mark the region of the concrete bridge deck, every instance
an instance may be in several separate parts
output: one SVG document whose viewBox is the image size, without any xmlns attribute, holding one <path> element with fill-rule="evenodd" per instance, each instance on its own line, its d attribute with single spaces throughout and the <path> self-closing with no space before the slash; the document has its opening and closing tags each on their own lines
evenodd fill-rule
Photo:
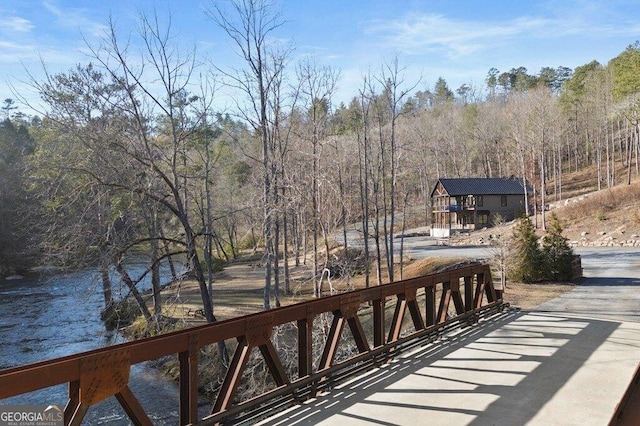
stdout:
<svg viewBox="0 0 640 426">
<path fill-rule="evenodd" d="M 584 316 L 553 313 L 516 311 L 496 318 L 479 327 L 471 327 L 449 336 L 436 344 L 428 345 L 400 357 L 393 362 L 356 379 L 325 395 L 261 423 L 265 425 L 359 425 L 366 424 L 389 425 L 604 425 L 608 424 L 640 361 L 640 323 L 592 318 Z"/>
<path fill-rule="evenodd" d="M 401 356 L 391 363 L 354 380 L 327 394 L 261 423 L 265 425 L 422 425 L 608 425 L 640 362 L 640 252 L 614 249 L 587 251 L 582 255 L 586 278 L 573 291 L 539 306 L 531 312 L 514 311 L 494 318 L 481 326 L 464 329 L 435 344 L 428 345 Z M 633 393 L 635 414 L 630 412 L 622 424 L 640 424 L 640 392 Z"/>
</svg>

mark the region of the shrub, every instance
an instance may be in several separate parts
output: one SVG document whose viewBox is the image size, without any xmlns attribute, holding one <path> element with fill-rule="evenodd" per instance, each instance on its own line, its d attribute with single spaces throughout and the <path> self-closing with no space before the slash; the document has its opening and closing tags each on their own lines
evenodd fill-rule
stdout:
<svg viewBox="0 0 640 426">
<path fill-rule="evenodd" d="M 260 245 L 261 241 L 259 236 L 252 233 L 249 233 L 241 238 L 235 245 L 236 251 L 252 249 Z"/>
<path fill-rule="evenodd" d="M 542 278 L 542 273 L 544 257 L 539 245 L 535 230 L 529 217 L 522 217 L 515 226 L 512 243 L 513 247 L 511 251 L 513 266 L 512 273 L 514 279 L 528 283 L 538 281 Z"/>
<path fill-rule="evenodd" d="M 211 259 L 211 265 L 214 273 L 216 272 L 220 272 L 223 270 L 226 263 L 224 260 L 216 256 L 212 256 Z M 200 262 L 203 272 L 208 273 L 208 268 L 207 263 L 204 258 Z"/>
<path fill-rule="evenodd" d="M 567 239 L 562 234 L 563 229 L 559 220 L 555 213 L 552 213 L 550 227 L 543 239 L 544 269 L 544 278 L 548 280 L 561 281 L 571 281 L 573 273 L 572 267 L 573 251 L 569 244 Z"/>
</svg>

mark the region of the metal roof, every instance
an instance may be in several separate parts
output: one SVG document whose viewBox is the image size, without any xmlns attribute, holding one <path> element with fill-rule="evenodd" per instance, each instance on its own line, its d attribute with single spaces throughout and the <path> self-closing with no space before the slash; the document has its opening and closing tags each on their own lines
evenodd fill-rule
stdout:
<svg viewBox="0 0 640 426">
<path fill-rule="evenodd" d="M 450 196 L 481 195 L 524 195 L 522 180 L 518 178 L 441 178 L 438 181 Z"/>
</svg>

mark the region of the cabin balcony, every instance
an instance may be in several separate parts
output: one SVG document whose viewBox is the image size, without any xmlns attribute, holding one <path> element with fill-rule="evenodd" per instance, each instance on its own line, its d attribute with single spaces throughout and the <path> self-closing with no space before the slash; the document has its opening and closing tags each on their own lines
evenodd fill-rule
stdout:
<svg viewBox="0 0 640 426">
<path fill-rule="evenodd" d="M 433 212 L 433 213 L 454 212 L 474 211 L 476 209 L 475 205 L 450 205 L 448 206 L 444 205 L 442 206 L 438 206 L 434 207 Z"/>
</svg>

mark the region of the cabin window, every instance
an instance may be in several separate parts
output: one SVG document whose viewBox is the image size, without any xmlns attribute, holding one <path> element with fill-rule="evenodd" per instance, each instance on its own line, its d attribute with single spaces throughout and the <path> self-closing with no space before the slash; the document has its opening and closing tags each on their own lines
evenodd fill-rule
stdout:
<svg viewBox="0 0 640 426">
<path fill-rule="evenodd" d="M 479 207 L 483 207 L 483 196 L 476 196 L 476 206 Z"/>
<path fill-rule="evenodd" d="M 503 207 L 507 206 L 507 197 L 506 195 L 502 195 L 501 198 L 501 206 Z"/>
<path fill-rule="evenodd" d="M 481 226 L 485 226 L 488 225 L 489 221 L 489 212 L 487 211 L 479 211 L 477 217 L 477 225 Z"/>
</svg>

